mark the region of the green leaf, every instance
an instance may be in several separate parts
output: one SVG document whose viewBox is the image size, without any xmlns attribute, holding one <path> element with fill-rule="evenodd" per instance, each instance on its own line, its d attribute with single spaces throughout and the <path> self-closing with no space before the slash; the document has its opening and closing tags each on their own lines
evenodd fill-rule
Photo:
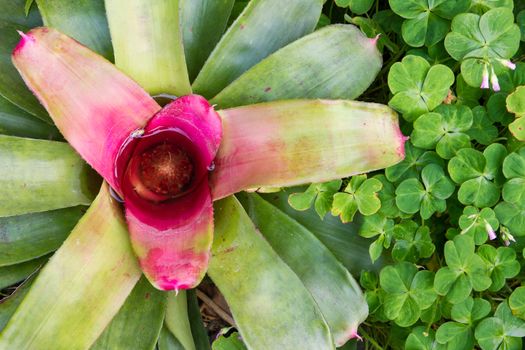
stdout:
<svg viewBox="0 0 525 350">
<path fill-rule="evenodd" d="M 411 1 L 395 0 L 388 0 L 393 11 L 399 15 L 407 19 L 403 24 L 402 33 L 403 31 L 403 39 L 410 45 L 414 47 L 419 47 L 425 45 L 430 47 L 443 39 L 448 31 L 450 22 L 445 19 L 450 19 L 459 13 L 466 11 L 470 5 L 470 1 L 466 0 L 452 1 L 454 2 L 444 1 L 418 0 Z"/>
<path fill-rule="evenodd" d="M 42 256 L 58 249 L 86 210 L 82 207 L 74 207 L 39 213 L 36 213 L 14 216 L 0 218 L 0 230 L 2 233 L 2 239 L 0 239 L 0 266 L 16 264 Z"/>
<path fill-rule="evenodd" d="M 352 221 L 357 211 L 364 215 L 371 215 L 376 213 L 382 205 L 376 193 L 382 189 L 382 183 L 378 180 L 373 178 L 367 179 L 365 175 L 358 175 L 352 177 L 344 192 L 336 193 L 334 196 L 333 206 L 331 211 L 334 216 L 340 216 L 343 223 Z"/>
<path fill-rule="evenodd" d="M 164 323 L 168 330 L 174 335 L 178 342 L 180 342 L 185 350 L 195 350 L 196 348 L 192 334 L 191 327 L 188 315 L 188 310 L 187 295 L 186 291 L 182 291 L 177 294 L 173 292 L 168 293 L 167 298 L 165 318 Z"/>
<path fill-rule="evenodd" d="M 445 176 L 443 169 L 439 165 L 431 164 L 425 167 L 421 174 L 423 184 L 416 179 L 408 179 L 402 182 L 396 189 L 396 203 L 400 210 L 406 213 L 412 214 L 418 211 L 423 219 L 428 219 L 434 212 L 442 212 L 446 209 L 444 200 L 451 196 L 455 188 L 449 178 Z"/>
<path fill-rule="evenodd" d="M 525 10 L 521 10 L 516 16 L 516 21 L 520 28 L 521 34 L 521 41 L 525 41 Z"/>
<path fill-rule="evenodd" d="M 381 203 L 381 207 L 378 212 L 380 214 L 390 218 L 400 217 L 401 213 L 397 206 L 395 202 L 395 186 L 382 174 L 378 174 L 373 177 L 381 182 L 383 187 L 378 193 L 379 198 Z"/>
<path fill-rule="evenodd" d="M 198 302 L 195 290 L 189 290 L 185 293 L 187 294 L 188 314 L 188 318 L 190 323 L 191 331 L 196 349 L 201 350 L 210 350 L 209 338 L 207 332 L 207 330 L 204 326 Z"/>
<path fill-rule="evenodd" d="M 436 342 L 435 337 L 435 332 L 431 329 L 427 330 L 425 326 L 419 326 L 412 329 L 412 331 L 406 340 L 405 346 L 404 350 L 443 350 L 444 347 L 440 344 Z"/>
<path fill-rule="evenodd" d="M 178 96 L 191 94 L 191 89 L 184 53 L 182 31 L 179 22 L 180 18 L 179 9 L 181 5 L 179 0 L 175 1 L 163 0 L 152 1 L 144 0 L 106 0 L 105 3 L 115 57 L 115 63 L 117 67 L 137 82 L 148 92 L 153 95 L 165 93 Z"/>
<path fill-rule="evenodd" d="M 295 210 L 307 210 L 312 206 L 312 202 L 315 202 L 315 209 L 322 220 L 332 207 L 333 197 L 335 193 L 337 193 L 341 186 L 342 182 L 341 180 L 335 180 L 330 182 L 313 184 L 309 186 L 305 192 L 299 193 L 294 193 L 289 196 L 288 202 Z"/>
<path fill-rule="evenodd" d="M 479 256 L 474 253 L 474 242 L 471 237 L 464 235 L 458 235 L 451 241 L 447 241 L 445 245 L 445 258 L 448 266 L 440 268 L 436 274 L 434 285 L 436 292 L 440 295 L 446 295 L 448 301 L 454 304 L 460 303 L 468 297 L 473 289 L 479 291 L 488 289 L 492 282 L 488 275 L 487 266 Z"/>
<path fill-rule="evenodd" d="M 462 149 L 458 151 L 456 156 L 449 161 L 448 169 L 452 179 L 457 183 L 461 185 L 458 194 L 459 201 L 464 204 L 473 204 L 478 207 L 489 207 L 494 205 L 498 202 L 500 194 L 499 183 L 501 180 L 501 165 L 506 154 L 506 148 L 500 144 L 492 144 L 482 153 L 472 149 Z"/>
<path fill-rule="evenodd" d="M 0 336 L 0 348 L 13 349 L 30 348 L 36 346 L 40 348 L 55 348 L 59 343 L 62 348 L 87 348 L 94 342 L 122 305 L 140 277 L 141 272 L 129 242 L 127 228 L 120 209 L 111 197 L 105 184 L 99 195 L 63 245 L 41 271 L 27 295 Z"/>
<path fill-rule="evenodd" d="M 420 173 L 425 166 L 429 164 L 437 164 L 444 168 L 444 160 L 432 151 L 424 151 L 421 149 L 414 146 L 411 141 L 405 142 L 405 158 L 400 162 L 385 169 L 385 174 L 387 179 L 392 182 L 396 182 L 411 178 L 418 178 Z"/>
<path fill-rule="evenodd" d="M 90 349 L 91 350 L 118 349 L 152 349 L 155 345 L 164 320 L 164 313 L 166 301 L 166 294 L 161 291 L 157 290 L 149 283 L 147 279 L 143 276 L 136 285 L 118 312 Z"/>
<path fill-rule="evenodd" d="M 420 318 L 420 310 L 429 307 L 434 301 L 437 296 L 432 286 L 434 275 L 431 271 L 417 271 L 417 267 L 413 264 L 405 262 L 392 266 L 388 266 L 383 269 L 380 274 L 380 284 L 382 289 L 386 292 L 385 296 L 384 305 L 385 314 L 387 318 L 393 320 L 400 326 L 405 327 L 412 325 Z"/>
<path fill-rule="evenodd" d="M 490 233 L 495 232 L 499 226 L 499 222 L 494 212 L 491 208 L 484 208 L 480 211 L 476 208 L 472 206 L 466 206 L 463 211 L 462 215 L 459 219 L 459 227 L 462 229 L 461 234 L 469 235 L 474 241 L 476 245 L 480 245 L 486 242 Z"/>
<path fill-rule="evenodd" d="M 338 25 L 327 26 L 284 47 L 252 67 L 229 85 L 211 100 L 211 104 L 218 104 L 221 108 L 225 108 L 262 102 L 286 99 L 308 98 L 313 99 L 319 98 L 332 99 L 355 99 L 365 91 L 374 80 L 382 65 L 382 58 L 375 44 L 375 40 L 366 38 L 354 25 Z M 194 86 L 196 92 L 198 84 L 198 77 Z"/>
<path fill-rule="evenodd" d="M 369 238 L 374 237 L 378 235 L 388 237 L 385 241 L 385 248 L 388 248 L 391 240 L 392 233 L 394 226 L 394 221 L 383 216 L 379 214 L 375 214 L 373 215 L 364 217 L 363 222 L 359 228 L 359 233 L 362 237 Z"/>
<path fill-rule="evenodd" d="M 188 72 L 190 81 L 193 81 L 225 31 L 235 0 L 184 0 L 181 2 L 180 17 L 180 23 L 182 30 L 183 44 Z"/>
<path fill-rule="evenodd" d="M 519 350 L 522 348 L 522 341 L 520 338 L 525 337 L 525 322 L 513 316 L 506 301 L 503 301 L 498 307 L 494 316 L 481 321 L 476 328 L 475 332 L 475 336 L 482 350 L 494 350 L 498 349 Z"/>
<path fill-rule="evenodd" d="M 107 22 L 104 4 L 104 0 L 82 0 L 78 1 L 58 0 L 36 0 L 39 9 L 45 25 L 56 29 L 80 42 L 94 51 L 111 60 L 113 59 L 112 44 Z"/>
<path fill-rule="evenodd" d="M 0 96 L 0 134 L 4 134 L 14 136 L 47 139 L 60 139 L 61 137 L 57 129 L 53 126 L 36 118 L 27 112 L 17 107 L 4 98 Z"/>
<path fill-rule="evenodd" d="M 509 298 L 509 304 L 510 308 L 512 311 L 513 315 L 515 315 L 520 318 L 525 320 L 525 286 L 521 286 L 521 287 L 516 288 L 512 293 Z"/>
<path fill-rule="evenodd" d="M 370 10 L 374 2 L 374 0 L 336 0 L 335 2 L 337 6 L 344 7 L 349 7 L 352 12 L 359 15 L 363 14 Z"/>
<path fill-rule="evenodd" d="M 52 124 L 51 120 L 48 114 L 36 98 L 29 90 L 13 65 L 11 59 L 11 53 L 19 41 L 20 37 L 16 30 L 26 31 L 29 28 L 0 20 L 0 36 L 2 39 L 0 45 L 0 95 L 12 103 L 17 106 L 47 123 Z"/>
<path fill-rule="evenodd" d="M 242 340 L 238 332 L 234 332 L 227 337 L 221 334 L 213 343 L 212 350 L 248 350 L 242 341 Z"/>
<path fill-rule="evenodd" d="M 397 187 L 396 192 L 396 203 L 400 210 L 406 213 L 413 214 L 418 212 L 420 208 L 421 203 L 426 194 L 425 188 L 423 186 L 417 179 L 414 178 L 405 180 Z"/>
<path fill-rule="evenodd" d="M 49 257 L 45 255 L 45 257 L 40 258 L 24 262 L 19 264 L 1 267 L 0 268 L 0 290 L 15 284 L 25 279 L 36 271 L 42 266 L 46 263 Z"/>
<path fill-rule="evenodd" d="M 306 211 L 297 211 L 288 205 L 288 195 L 295 190 L 293 189 L 286 189 L 278 193 L 263 195 L 263 198 L 306 228 L 316 236 L 334 255 L 353 275 L 359 275 L 362 270 L 377 271 L 382 268 L 385 263 L 384 259 L 380 258 L 374 263 L 370 260 L 369 253 L 370 239 L 365 239 L 358 234 L 358 230 L 359 226 L 355 223 L 343 224 L 339 218 L 330 215 L 321 220 L 317 214 L 313 209 Z"/>
<path fill-rule="evenodd" d="M 514 277 L 519 273 L 521 268 L 520 264 L 516 259 L 516 253 L 513 249 L 506 247 L 500 247 L 496 249 L 495 247 L 488 245 L 482 245 L 478 250 L 478 255 L 484 260 L 488 267 L 490 272 L 490 278 L 492 279 L 492 283 L 488 290 L 493 291 L 499 291 L 505 284 L 505 280 Z"/>
<path fill-rule="evenodd" d="M 392 250 L 392 257 L 397 261 L 402 261 L 417 262 L 419 258 L 428 258 L 433 254 L 435 247 L 432 242 L 429 228 L 425 226 L 419 227 L 415 222 L 408 220 L 410 221 L 403 221 L 394 227 L 394 235 L 396 242 Z"/>
<path fill-rule="evenodd" d="M 447 322 L 441 325 L 440 325 L 436 333 L 436 340 L 441 344 L 446 345 L 447 349 L 472 349 L 474 346 L 474 336 L 472 331 L 469 326 L 461 323 L 453 322 Z"/>
<path fill-rule="evenodd" d="M 26 27 L 30 28 L 40 26 L 42 25 L 42 20 L 35 6 L 29 8 L 28 4 L 30 5 L 34 1 L 24 0 L 13 0 L 9 1 L 4 1 L 0 2 L 0 20 L 20 25 Z"/>
<path fill-rule="evenodd" d="M 504 185 L 502 193 L 503 199 L 508 202 L 517 204 L 522 203 L 525 198 L 525 149 L 521 149 L 516 152 L 509 154 L 503 162 L 503 173 L 508 180 Z"/>
<path fill-rule="evenodd" d="M 473 115 L 473 123 L 471 128 L 466 132 L 472 140 L 474 140 L 483 145 L 490 145 L 498 135 L 498 131 L 489 117 L 484 107 L 480 106 L 477 106 L 472 109 Z"/>
<path fill-rule="evenodd" d="M 514 5 L 513 0 L 472 0 L 470 11 L 476 13 L 481 14 L 490 10 L 491 9 L 495 8 L 504 7 L 508 8 L 512 10 Z"/>
<path fill-rule="evenodd" d="M 491 309 L 491 305 L 486 299 L 467 297 L 463 302 L 453 305 L 451 312 L 452 319 L 458 322 L 469 325 L 473 325 L 475 321 L 482 319 L 490 313 Z"/>
<path fill-rule="evenodd" d="M 9 201 L 3 201 L 0 205 L 0 217 L 51 210 L 79 205 L 86 205 L 90 204 L 99 181 L 91 169 L 70 146 L 64 143 L 51 141 L 27 139 L 0 135 L 0 198 L 13 198 Z"/>
<path fill-rule="evenodd" d="M 434 112 L 424 114 L 414 122 L 414 130 L 412 133 L 412 142 L 415 146 L 427 149 L 431 149 L 435 148 L 437 153 L 444 159 L 450 159 L 462 148 L 470 148 L 470 138 L 466 132 L 471 128 L 473 121 L 473 115 L 471 110 L 467 107 L 463 105 L 440 105 Z"/>
<path fill-rule="evenodd" d="M 525 86 L 520 86 L 506 98 L 506 105 L 508 111 L 515 114 L 519 117 L 525 115 Z"/>
<path fill-rule="evenodd" d="M 357 331 L 357 326 L 367 317 L 367 309 L 365 301 L 357 283 L 348 272 L 331 253 L 312 233 L 267 202 L 255 194 L 239 194 L 238 197 L 258 229 L 277 254 L 296 274 L 314 298 L 330 329 L 336 345 L 341 346 Z M 308 260 L 312 264 L 304 264 Z"/>
<path fill-rule="evenodd" d="M 0 304 L 0 332 L 4 329 L 6 325 L 18 307 L 25 297 L 35 277 L 33 275 L 17 287 L 13 293 L 9 297 L 3 298 Z"/>
<path fill-rule="evenodd" d="M 503 201 L 499 203 L 494 209 L 497 217 L 500 222 L 500 224 L 505 226 L 510 230 L 513 235 L 520 236 L 525 236 L 525 206 L 521 203 L 516 203 L 516 204 Z"/>
<path fill-rule="evenodd" d="M 389 102 L 389 106 L 400 112 L 407 121 L 415 121 L 420 115 L 433 110 L 440 105 L 447 95 L 450 88 L 454 81 L 454 75 L 450 69 L 443 65 L 436 65 L 432 66 L 424 59 L 417 56 L 410 55 L 404 57 L 402 61 L 394 64 L 391 68 L 388 75 L 388 84 L 390 89 L 394 96 Z"/>
<path fill-rule="evenodd" d="M 184 346 L 183 346 L 167 328 L 165 325 L 161 328 L 157 344 L 158 350 L 185 350 Z"/>
<path fill-rule="evenodd" d="M 456 104 L 463 104 L 473 109 L 474 114 L 475 112 L 474 110 L 479 104 L 479 100 L 482 95 L 482 90 L 478 87 L 472 87 L 466 83 L 462 75 L 460 73 L 456 79 L 456 91 L 457 99 Z M 476 113 L 473 117 L 476 118 Z"/>
<path fill-rule="evenodd" d="M 506 100 L 507 94 L 502 92 L 492 94 L 489 98 L 486 106 L 488 115 L 490 119 L 494 122 L 498 122 L 506 126 L 516 119 L 514 116 L 506 110 Z"/>
<path fill-rule="evenodd" d="M 521 141 L 525 141 L 525 118 L 521 117 L 520 117 L 508 125 L 509 129 L 512 134 L 516 139 Z"/>
<path fill-rule="evenodd" d="M 267 349 L 288 348 L 314 349 L 333 348 L 332 339 L 328 328 L 314 300 L 295 273 L 281 260 L 277 254 L 257 231 L 240 204 L 233 196 L 215 203 L 215 238 L 208 273 L 211 278 L 221 291 L 229 305 L 243 339 L 248 347 L 254 346 Z"/>
<path fill-rule="evenodd" d="M 287 6 L 283 7 L 280 0 L 255 0 L 249 2 L 241 14 L 230 27 L 218 43 L 208 58 L 193 84 L 194 91 L 209 99 L 214 96 L 243 73 L 270 54 L 291 42 L 309 33 L 314 29 L 321 12 L 322 4 L 321 0 L 310 1 L 306 5 L 303 1 L 295 0 L 287 1 Z M 272 71 L 267 69 L 266 73 Z"/>
<path fill-rule="evenodd" d="M 462 61 L 461 70 L 463 77 L 468 84 L 475 87 L 481 86 L 482 80 L 482 75 L 484 70 L 488 71 L 488 66 L 499 65 L 499 60 L 503 59 L 506 60 L 510 58 L 517 52 L 521 35 L 519 28 L 514 22 L 514 17 L 511 9 L 501 8 L 497 8 L 489 11 L 481 16 L 470 13 L 463 13 L 456 16 L 452 22 L 451 32 L 445 37 L 445 46 L 447 51 L 452 57 L 458 61 Z"/>
</svg>

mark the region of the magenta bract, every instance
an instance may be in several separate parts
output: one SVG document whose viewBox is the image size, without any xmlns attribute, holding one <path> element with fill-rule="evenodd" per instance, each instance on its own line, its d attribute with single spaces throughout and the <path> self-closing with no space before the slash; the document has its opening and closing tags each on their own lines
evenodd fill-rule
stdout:
<svg viewBox="0 0 525 350">
<path fill-rule="evenodd" d="M 135 130 L 124 143 L 116 160 L 115 171 L 125 203 L 126 213 L 132 244 L 145 274 L 157 287 L 165 290 L 190 288 L 199 283 L 206 271 L 212 239 L 213 225 L 213 212 L 208 177 L 209 169 L 213 169 L 213 161 L 221 140 L 221 119 L 205 99 L 197 95 L 190 95 L 182 97 L 167 105 L 148 122 L 144 129 Z"/>
</svg>

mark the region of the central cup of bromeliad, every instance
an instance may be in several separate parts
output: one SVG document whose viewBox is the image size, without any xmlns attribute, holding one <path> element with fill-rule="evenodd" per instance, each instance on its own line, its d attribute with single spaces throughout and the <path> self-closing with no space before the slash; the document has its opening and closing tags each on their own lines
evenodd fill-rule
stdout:
<svg viewBox="0 0 525 350">
<path fill-rule="evenodd" d="M 192 179 L 194 166 L 192 160 L 186 151 L 176 145 L 168 143 L 163 143 L 154 146 L 146 150 L 140 155 L 139 168 L 139 176 L 145 187 L 156 194 L 173 198 L 183 193 L 190 183 Z"/>
<path fill-rule="evenodd" d="M 131 197 L 155 203 L 167 202 L 189 194 L 203 179 L 208 173 L 207 165 L 200 155 L 198 149 L 188 135 L 178 128 L 161 127 L 154 130 L 141 130 L 130 137 L 122 149 L 117 166 L 117 175 L 121 180 L 121 187 L 125 198 Z"/>
</svg>

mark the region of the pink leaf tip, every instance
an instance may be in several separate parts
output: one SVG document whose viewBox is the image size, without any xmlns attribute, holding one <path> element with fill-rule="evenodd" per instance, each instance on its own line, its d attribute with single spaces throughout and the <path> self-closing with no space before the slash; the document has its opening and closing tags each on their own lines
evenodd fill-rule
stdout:
<svg viewBox="0 0 525 350">
<path fill-rule="evenodd" d="M 371 38 L 371 42 L 374 46 L 378 44 L 377 43 L 381 36 L 381 33 L 377 34 L 374 38 Z"/>
<path fill-rule="evenodd" d="M 17 30 L 18 33 L 21 37 L 21 39 L 14 49 L 12 53 L 13 55 L 17 54 L 20 50 L 22 50 L 26 43 L 35 41 L 34 37 L 33 37 L 29 34 L 24 33 L 23 31 Z"/>
</svg>

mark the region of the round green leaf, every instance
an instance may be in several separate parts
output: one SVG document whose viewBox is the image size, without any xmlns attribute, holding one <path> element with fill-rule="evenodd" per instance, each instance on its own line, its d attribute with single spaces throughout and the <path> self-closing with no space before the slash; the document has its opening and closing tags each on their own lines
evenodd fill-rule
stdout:
<svg viewBox="0 0 525 350">
<path fill-rule="evenodd" d="M 522 287 L 519 287 L 513 291 L 509 298 L 509 302 L 510 310 L 511 308 L 513 314 L 520 318 L 525 320 L 525 286 L 520 286 Z"/>
<path fill-rule="evenodd" d="M 402 113 L 404 118 L 409 121 L 413 121 L 422 114 L 436 108 L 446 97 L 450 87 L 454 81 L 454 75 L 448 67 L 441 65 L 431 66 L 424 58 L 412 55 L 404 56 L 402 61 L 394 64 L 389 71 L 388 80 L 388 85 L 394 96 L 389 102 L 390 106 Z"/>
</svg>

